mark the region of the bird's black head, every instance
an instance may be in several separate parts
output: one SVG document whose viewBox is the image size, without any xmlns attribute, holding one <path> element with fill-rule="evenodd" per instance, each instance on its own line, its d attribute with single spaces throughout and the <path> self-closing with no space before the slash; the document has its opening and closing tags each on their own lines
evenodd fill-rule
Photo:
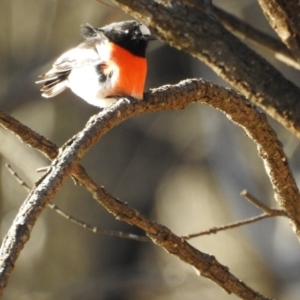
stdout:
<svg viewBox="0 0 300 300">
<path fill-rule="evenodd" d="M 147 26 L 143 24 L 133 20 L 132 21 L 128 21 L 113 23 L 104 27 L 97 29 L 103 33 L 110 41 L 126 49 L 132 53 L 138 56 L 145 57 L 145 53 L 148 42 L 155 39 L 155 37 L 151 35 L 150 31 Z"/>
</svg>

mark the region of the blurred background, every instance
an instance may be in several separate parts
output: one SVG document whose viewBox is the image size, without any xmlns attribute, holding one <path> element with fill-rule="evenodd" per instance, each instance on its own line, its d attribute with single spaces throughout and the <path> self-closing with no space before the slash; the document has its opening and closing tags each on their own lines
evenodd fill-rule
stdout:
<svg viewBox="0 0 300 300">
<path fill-rule="evenodd" d="M 167 226 L 178 235 L 193 233 L 260 214 L 260 211 L 240 196 L 241 190 L 246 189 L 268 206 L 276 207 L 270 184 L 252 141 L 220 113 L 204 105 L 192 104 L 182 111 L 170 111 L 148 114 L 132 118 L 112 130 L 84 157 L 82 163 L 91 177 L 111 193 L 150 218 Z M 145 243 L 94 234 L 64 219 L 47 208 L 34 228 L 32 236 L 18 260 L 2 299 L 38 300 L 61 299 L 113 300 L 134 299 L 237 299 L 206 279 L 198 277 L 192 268 L 151 243 Z M 58 56 L 81 42 L 80 25 L 87 22 L 98 27 L 117 21 L 132 19 L 108 1 L 104 4 L 93 0 L 12 0 L 0 2 L 0 108 L 60 146 L 82 128 L 91 116 L 99 112 L 98 108 L 90 106 L 69 91 L 51 99 L 42 98 L 35 82 L 38 75 L 47 71 Z M 209 236 L 193 239 L 190 243 L 202 251 L 215 255 L 220 262 L 228 266 L 233 274 L 264 295 L 280 299 L 297 299 L 300 292 L 300 265 L 299 244 L 286 219 L 276 218 Z M 23 144 L 9 132 L 0 128 L 0 187 L 1 239 L 5 235 L 27 194 L 6 169 L 5 164 L 9 163 L 30 186 L 41 176 L 35 169 L 49 165 L 49 161 L 36 151 Z M 220 85 L 228 86 L 207 67 L 188 55 L 158 41 L 151 43 L 148 53 L 149 67 L 147 89 L 193 77 L 202 77 Z M 69 180 L 53 201 L 70 214 L 100 228 L 142 234 L 139 230 L 116 220 L 94 201 L 89 193 Z M 214 1 L 213 3 L 265 32 L 274 35 L 255 0 Z M 299 141 L 274 121 L 270 120 L 285 148 L 295 177 L 299 180 Z M 261 54 L 287 77 L 298 84 L 299 73 L 274 60 L 271 54 L 251 45 L 253 49 Z"/>
</svg>

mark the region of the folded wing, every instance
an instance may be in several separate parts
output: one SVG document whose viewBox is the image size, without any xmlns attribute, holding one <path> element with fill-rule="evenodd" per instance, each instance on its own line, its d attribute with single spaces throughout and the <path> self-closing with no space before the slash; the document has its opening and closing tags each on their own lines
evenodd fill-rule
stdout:
<svg viewBox="0 0 300 300">
<path fill-rule="evenodd" d="M 86 41 L 81 44 L 77 47 L 70 50 L 66 52 L 57 59 L 54 63 L 51 69 L 46 73 L 40 76 L 41 79 L 35 82 L 39 84 L 42 83 L 43 85 L 42 90 L 42 96 L 48 98 L 54 97 L 64 91 L 68 87 L 68 77 L 70 73 L 74 68 L 78 68 L 83 67 L 89 65 L 98 65 L 100 66 L 105 63 L 106 58 L 101 55 L 99 51 L 104 43 L 108 42 L 106 38 L 99 32 L 98 35 L 89 36 L 88 38 L 86 35 Z M 89 28 L 87 24 L 84 28 Z"/>
</svg>

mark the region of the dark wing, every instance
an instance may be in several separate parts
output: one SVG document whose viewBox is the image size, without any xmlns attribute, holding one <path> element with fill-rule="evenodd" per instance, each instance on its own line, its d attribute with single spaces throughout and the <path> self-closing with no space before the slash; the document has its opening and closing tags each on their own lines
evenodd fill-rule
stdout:
<svg viewBox="0 0 300 300">
<path fill-rule="evenodd" d="M 40 90 L 44 93 L 41 95 L 47 98 L 53 97 L 64 91 L 68 86 L 68 77 L 73 68 L 77 68 L 82 67 L 88 65 L 100 65 L 105 63 L 105 56 L 100 55 L 101 51 L 100 52 L 101 47 L 107 42 L 107 40 L 100 31 L 97 36 L 89 36 L 86 41 L 81 44 L 77 47 L 70 50 L 66 52 L 57 59 L 54 63 L 51 69 L 46 73 L 40 76 L 41 79 L 36 82 L 38 84 L 42 83 L 44 87 Z"/>
</svg>

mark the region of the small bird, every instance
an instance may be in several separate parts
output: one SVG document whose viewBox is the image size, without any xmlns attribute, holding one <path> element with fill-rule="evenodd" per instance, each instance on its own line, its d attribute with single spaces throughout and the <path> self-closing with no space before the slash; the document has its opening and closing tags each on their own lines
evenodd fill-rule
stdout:
<svg viewBox="0 0 300 300">
<path fill-rule="evenodd" d="M 43 83 L 42 96 L 48 98 L 54 97 L 62 92 L 68 87 L 77 95 L 89 103 L 102 108 L 110 105 L 116 101 L 116 97 L 125 96 L 130 96 L 140 100 L 143 98 L 144 87 L 146 78 L 147 68 L 147 62 L 145 56 L 146 49 L 149 41 L 157 39 L 150 32 L 149 28 L 145 25 L 136 21 L 133 20 L 114 23 L 100 28 L 96 28 L 88 24 L 82 26 L 81 32 L 85 41 L 78 46 L 62 54 L 54 63 L 51 70 L 39 77 L 43 78 L 35 83 Z"/>
</svg>

